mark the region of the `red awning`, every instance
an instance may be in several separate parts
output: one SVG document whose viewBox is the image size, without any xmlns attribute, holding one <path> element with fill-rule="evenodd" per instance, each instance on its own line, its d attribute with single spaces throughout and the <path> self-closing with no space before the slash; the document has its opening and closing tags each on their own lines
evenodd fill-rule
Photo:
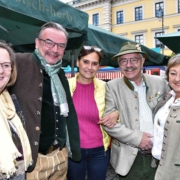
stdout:
<svg viewBox="0 0 180 180">
<path fill-rule="evenodd" d="M 121 72 L 97 72 L 96 77 L 99 79 L 105 80 L 109 80 L 122 77 L 123 76 Z M 146 72 L 144 73 L 148 74 L 152 74 L 152 70 L 146 70 Z M 66 77 L 69 78 L 71 78 L 71 73 L 66 73 Z"/>
</svg>

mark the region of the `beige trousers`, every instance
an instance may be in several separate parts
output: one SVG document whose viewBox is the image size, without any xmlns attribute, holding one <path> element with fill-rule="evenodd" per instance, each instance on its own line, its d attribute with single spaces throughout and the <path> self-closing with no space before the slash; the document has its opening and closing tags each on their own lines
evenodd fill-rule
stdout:
<svg viewBox="0 0 180 180">
<path fill-rule="evenodd" d="M 64 147 L 61 151 L 58 149 L 49 154 L 45 155 L 43 155 L 39 153 L 38 154 L 37 162 L 35 168 L 32 172 L 26 174 L 27 180 L 66 180 L 68 160 L 67 153 L 67 149 L 65 148 Z"/>
</svg>

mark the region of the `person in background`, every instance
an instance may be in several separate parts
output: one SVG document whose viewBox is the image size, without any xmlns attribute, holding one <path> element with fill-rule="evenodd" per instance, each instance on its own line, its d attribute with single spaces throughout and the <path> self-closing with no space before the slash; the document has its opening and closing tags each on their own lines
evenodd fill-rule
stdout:
<svg viewBox="0 0 180 180">
<path fill-rule="evenodd" d="M 169 85 L 173 89 L 169 92 L 168 92 L 159 98 L 159 102 L 156 107 L 154 111 L 155 116 L 154 117 L 154 141 L 152 150 L 152 154 L 158 161 L 158 166 L 155 177 L 155 180 L 180 180 L 180 142 L 179 144 L 180 136 L 180 54 L 177 54 L 169 60 L 165 74 Z"/>
<path fill-rule="evenodd" d="M 28 168 L 27 179 L 30 180 L 36 179 L 43 180 L 47 179 L 54 180 L 66 180 L 68 161 L 68 154 L 74 161 L 78 161 L 81 159 L 80 150 L 79 133 L 77 117 L 70 93 L 67 79 L 64 72 L 61 68 L 62 64 L 62 60 L 67 43 L 68 35 L 65 29 L 59 24 L 52 22 L 48 22 L 41 27 L 35 40 L 35 44 L 36 50 L 32 53 L 17 53 L 16 56 L 18 72 L 17 80 L 14 86 L 10 90 L 10 92 L 16 95 L 22 107 L 26 121 L 27 133 L 30 141 L 33 157 L 33 165 Z"/>
<path fill-rule="evenodd" d="M 32 158 L 30 144 L 26 133 L 22 123 L 18 115 L 17 115 L 15 107 L 11 97 L 7 89 L 7 88 L 11 86 L 15 83 L 17 75 L 16 65 L 15 60 L 15 55 L 13 51 L 9 45 L 4 42 L 0 42 L 0 179 L 12 179 L 10 180 L 21 179 L 21 180 L 25 179 L 25 172 L 32 162 Z"/>
<path fill-rule="evenodd" d="M 156 169 L 151 167 L 152 155 L 151 153 L 153 132 L 153 123 L 152 112 L 156 106 L 158 97 L 167 91 L 168 87 L 164 79 L 158 76 L 145 74 L 141 73 L 145 59 L 148 55 L 142 51 L 140 45 L 132 42 L 126 42 L 121 48 L 119 53 L 113 57 L 113 60 L 117 60 L 121 71 L 124 77 L 115 79 L 107 82 L 106 89 L 106 94 L 105 115 L 113 111 L 118 110 L 120 115 L 120 123 L 118 123 L 112 128 L 104 127 L 108 134 L 113 137 L 111 149 L 111 157 L 110 161 L 113 167 L 118 174 L 120 179 L 131 180 L 154 180 L 154 176 Z"/>
<path fill-rule="evenodd" d="M 99 68 L 102 57 L 101 49 L 97 47 L 93 46 L 83 46 L 83 47 L 77 59 L 77 66 L 79 70 L 75 77 L 69 79 L 69 84 L 71 93 L 75 107 L 78 118 L 78 122 L 80 131 L 80 138 L 81 156 L 82 158 L 80 162 L 74 162 L 71 160 L 69 160 L 68 169 L 68 174 L 67 176 L 68 180 L 85 180 L 87 174 L 87 179 L 92 180 L 105 180 L 107 170 L 109 162 L 109 153 L 110 137 L 102 128 L 100 123 L 105 125 L 110 128 L 115 125 L 117 120 L 119 116 L 118 112 L 113 112 L 99 122 L 103 115 L 105 107 L 105 82 L 95 78 L 97 72 Z"/>
</svg>

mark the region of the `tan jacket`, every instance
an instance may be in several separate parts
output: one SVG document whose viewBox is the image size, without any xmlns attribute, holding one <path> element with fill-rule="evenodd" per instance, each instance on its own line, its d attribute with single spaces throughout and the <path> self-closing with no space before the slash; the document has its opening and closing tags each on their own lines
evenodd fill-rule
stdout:
<svg viewBox="0 0 180 180">
<path fill-rule="evenodd" d="M 139 116 L 139 110 L 138 93 L 134 91 L 131 83 L 125 78 L 119 78 L 114 80 L 107 82 L 106 91 L 106 105 L 105 114 L 106 114 L 115 110 L 118 110 L 120 114 L 120 123 L 117 123 L 113 128 L 109 129 L 105 126 L 104 128 L 113 138 L 111 149 L 111 157 L 110 161 L 113 167 L 117 173 L 123 176 L 127 175 L 136 157 L 138 151 L 138 147 L 142 138 L 143 133 L 140 129 Z M 158 97 L 168 91 L 168 88 L 166 83 L 161 77 L 157 76 L 147 75 L 143 76 L 146 86 L 146 96 L 147 102 L 149 106 L 153 111 L 158 101 L 157 102 Z"/>
<path fill-rule="evenodd" d="M 155 180 L 179 180 L 180 178 L 180 107 L 178 106 L 174 106 L 170 108 L 170 112 L 167 118 L 164 128 L 164 136 L 162 150 L 161 158 L 158 167 L 157 172 L 156 170 Z M 171 95 L 167 93 L 158 104 L 155 109 L 155 113 L 163 106 L 164 106 L 167 101 L 171 98 Z"/>
<path fill-rule="evenodd" d="M 94 97 L 96 102 L 99 113 L 99 118 L 103 118 L 102 117 L 104 113 L 105 107 L 105 87 L 106 83 L 103 81 L 96 78 L 93 79 L 95 89 L 94 93 Z M 105 152 L 110 144 L 110 139 L 111 139 L 109 135 L 104 131 L 101 125 L 100 126 L 103 138 L 103 141 Z M 70 88 L 71 96 L 73 96 L 73 94 L 76 88 L 76 83 L 78 75 L 78 73 L 76 76 L 70 79 L 68 79 Z"/>
</svg>

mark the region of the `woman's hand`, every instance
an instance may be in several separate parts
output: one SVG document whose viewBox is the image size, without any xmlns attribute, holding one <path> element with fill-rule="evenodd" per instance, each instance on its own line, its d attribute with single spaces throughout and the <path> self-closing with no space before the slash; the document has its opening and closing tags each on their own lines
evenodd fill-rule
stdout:
<svg viewBox="0 0 180 180">
<path fill-rule="evenodd" d="M 109 128 L 111 128 L 115 126 L 118 121 L 119 117 L 119 112 L 118 111 L 114 111 L 108 114 L 102 118 L 100 120 L 98 123 L 99 124 L 101 124 L 108 127 Z"/>
</svg>

